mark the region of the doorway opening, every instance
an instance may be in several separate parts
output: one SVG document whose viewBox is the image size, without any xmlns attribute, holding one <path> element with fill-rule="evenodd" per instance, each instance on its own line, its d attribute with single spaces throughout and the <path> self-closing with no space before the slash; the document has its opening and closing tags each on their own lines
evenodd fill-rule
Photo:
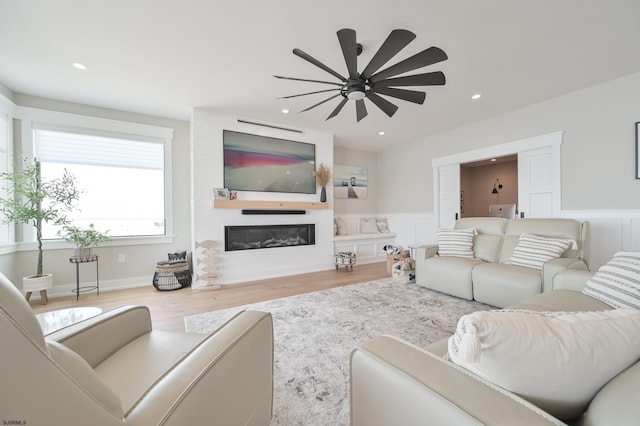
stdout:
<svg viewBox="0 0 640 426">
<path fill-rule="evenodd" d="M 491 158 L 484 160 L 469 162 L 460 165 L 460 217 L 484 217 L 489 216 L 511 218 L 517 216 L 518 188 L 518 161 L 517 154 Z"/>
</svg>

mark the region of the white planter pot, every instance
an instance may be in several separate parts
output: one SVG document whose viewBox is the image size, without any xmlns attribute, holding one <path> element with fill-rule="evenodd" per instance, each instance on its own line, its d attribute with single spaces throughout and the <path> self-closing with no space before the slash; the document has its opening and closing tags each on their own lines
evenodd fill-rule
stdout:
<svg viewBox="0 0 640 426">
<path fill-rule="evenodd" d="M 31 276 L 27 277 L 23 277 L 23 291 L 28 292 L 32 292 L 44 290 L 51 288 L 53 285 L 53 274 L 46 274 L 41 277 L 35 277 Z"/>
</svg>

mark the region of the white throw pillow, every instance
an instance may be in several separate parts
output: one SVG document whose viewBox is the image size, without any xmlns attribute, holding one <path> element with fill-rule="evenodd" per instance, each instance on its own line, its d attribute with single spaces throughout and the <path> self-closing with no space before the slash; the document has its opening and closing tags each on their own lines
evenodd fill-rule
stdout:
<svg viewBox="0 0 640 426">
<path fill-rule="evenodd" d="M 386 233 L 390 232 L 388 225 L 388 223 L 387 218 L 378 218 L 376 221 L 377 227 L 379 232 L 382 233 Z"/>
<path fill-rule="evenodd" d="M 372 217 L 368 217 L 370 218 L 360 218 L 360 233 L 369 234 L 375 234 L 379 233 L 378 227 L 376 221 L 376 219 Z"/>
<path fill-rule="evenodd" d="M 473 247 L 473 238 L 477 231 L 473 228 L 468 229 L 450 230 L 439 229 L 437 232 L 438 248 L 438 256 L 448 256 L 466 258 L 474 258 Z"/>
<path fill-rule="evenodd" d="M 560 419 L 571 419 L 583 414 L 591 400 L 604 384 L 638 360 L 640 355 L 640 311 L 628 309 L 591 312 L 574 312 L 486 311 L 465 315 L 459 320 L 456 332 L 449 340 L 449 359 L 485 379 L 519 395 Z"/>
<path fill-rule="evenodd" d="M 571 246 L 578 248 L 575 240 L 569 239 L 548 237 L 525 233 L 520 236 L 519 241 L 510 259 L 510 263 L 514 265 L 541 270 L 544 263 L 559 257 Z"/>
<path fill-rule="evenodd" d="M 627 308 L 640 309 L 640 252 L 618 252 L 605 265 L 601 266 L 596 274 L 588 280 L 582 292 L 587 295 L 602 301 L 616 308 Z"/>
<path fill-rule="evenodd" d="M 334 219 L 334 222 L 337 228 L 337 233 L 336 235 L 340 236 L 347 235 L 348 232 L 346 222 L 341 218 L 338 217 Z"/>
</svg>

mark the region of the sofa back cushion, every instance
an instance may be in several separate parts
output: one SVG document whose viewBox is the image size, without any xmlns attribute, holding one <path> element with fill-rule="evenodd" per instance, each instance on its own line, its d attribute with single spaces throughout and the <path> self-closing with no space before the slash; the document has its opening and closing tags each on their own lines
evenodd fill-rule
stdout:
<svg viewBox="0 0 640 426">
<path fill-rule="evenodd" d="M 462 218 L 457 221 L 454 226 L 455 230 L 473 228 L 476 232 L 473 242 L 473 250 L 475 258 L 488 262 L 497 262 L 503 235 L 507 226 L 508 220 L 503 218 L 489 217 L 474 217 L 472 218 Z"/>
<path fill-rule="evenodd" d="M 576 242 L 576 247 L 570 247 L 563 253 L 561 257 L 570 258 L 583 258 L 583 247 L 585 243 L 586 234 L 583 230 L 583 223 L 573 219 L 555 218 L 532 218 L 530 219 L 511 219 L 507 224 L 498 259 L 499 262 L 509 262 L 519 242 L 521 234 L 535 234 L 540 236 L 569 239 Z"/>
</svg>

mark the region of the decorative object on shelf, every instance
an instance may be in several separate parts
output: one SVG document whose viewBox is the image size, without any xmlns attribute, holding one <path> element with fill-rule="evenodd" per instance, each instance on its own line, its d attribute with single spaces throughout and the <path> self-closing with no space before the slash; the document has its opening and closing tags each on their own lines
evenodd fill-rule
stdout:
<svg viewBox="0 0 640 426">
<path fill-rule="evenodd" d="M 338 92 L 300 112 L 308 111 L 330 100 L 342 96 L 341 100 L 328 117 L 327 120 L 337 115 L 349 100 L 354 100 L 358 122 L 368 115 L 364 101 L 365 97 L 391 118 L 399 107 L 379 95 L 383 95 L 418 104 L 423 104 L 426 96 L 425 92 L 397 88 L 397 87 L 445 85 L 445 75 L 440 71 L 395 77 L 448 59 L 446 53 L 437 47 L 431 47 L 380 71 L 383 66 L 417 37 L 409 30 L 397 29 L 393 30 L 362 72 L 358 73 L 357 66 L 357 57 L 362 51 L 362 45 L 356 42 L 356 31 L 346 28 L 338 31 L 337 34 L 348 71 L 347 77 L 343 76 L 311 56 L 299 49 L 293 49 L 293 54 L 334 76 L 341 82 L 324 81 L 287 77 L 275 75 L 276 78 L 332 85 L 334 88 L 281 97 L 285 99 L 325 92 Z"/>
<path fill-rule="evenodd" d="M 96 229 L 92 222 L 86 229 L 71 225 L 65 225 L 57 234 L 63 237 L 66 242 L 73 243 L 76 247 L 74 253 L 74 257 L 89 257 L 92 255 L 91 251 L 91 247 L 111 240 L 111 238 L 108 234 L 109 231 L 102 232 Z"/>
<path fill-rule="evenodd" d="M 368 195 L 368 172 L 366 168 L 354 166 L 334 165 L 334 189 L 334 198 L 361 199 L 366 199 Z"/>
<path fill-rule="evenodd" d="M 226 188 L 214 188 L 213 191 L 214 199 L 230 200 L 230 193 L 228 189 Z"/>
<path fill-rule="evenodd" d="M 321 191 L 320 202 L 327 202 L 326 193 L 326 186 L 330 183 L 331 179 L 331 171 L 327 165 L 323 163 L 319 163 L 316 171 L 315 172 L 316 181 L 316 185 L 321 187 Z"/>
<path fill-rule="evenodd" d="M 10 223 L 17 222 L 25 224 L 30 224 L 36 229 L 36 235 L 38 255 L 35 275 L 23 277 L 23 289 L 26 293 L 28 299 L 33 291 L 40 290 L 43 297 L 43 303 L 47 303 L 46 289 L 51 287 L 53 283 L 53 278 L 51 274 L 43 274 L 42 223 L 52 223 L 56 225 L 64 225 L 69 223 L 67 214 L 75 209 L 81 192 L 76 188 L 74 175 L 65 170 L 62 177 L 43 181 L 41 175 L 41 164 L 37 161 L 30 165 L 25 159 L 22 165 L 16 163 L 12 172 L 4 173 L 0 176 L 5 183 L 6 198 L 0 197 L 0 211 L 3 215 L 3 223 Z M 37 282 L 30 282 L 35 278 Z"/>
<path fill-rule="evenodd" d="M 230 191 L 230 198 L 228 199 L 232 200 L 236 200 L 237 198 L 237 191 Z"/>
</svg>

